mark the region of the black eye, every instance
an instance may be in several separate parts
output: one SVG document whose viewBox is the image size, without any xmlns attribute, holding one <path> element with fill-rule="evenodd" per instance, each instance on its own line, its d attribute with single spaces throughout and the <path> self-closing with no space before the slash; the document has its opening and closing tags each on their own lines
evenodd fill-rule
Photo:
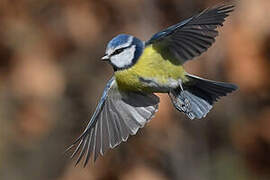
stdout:
<svg viewBox="0 0 270 180">
<path fill-rule="evenodd" d="M 125 48 L 121 48 L 116 50 L 111 54 L 114 55 L 119 54 L 124 51 Z"/>
</svg>

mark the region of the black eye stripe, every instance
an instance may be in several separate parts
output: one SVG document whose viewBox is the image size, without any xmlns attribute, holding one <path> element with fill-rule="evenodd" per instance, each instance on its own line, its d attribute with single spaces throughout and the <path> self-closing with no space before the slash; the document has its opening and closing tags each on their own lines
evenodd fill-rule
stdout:
<svg viewBox="0 0 270 180">
<path fill-rule="evenodd" d="M 125 48 L 121 48 L 116 50 L 111 54 L 114 55 L 119 54 L 125 50 L 123 49 L 129 48 L 127 47 L 123 47 Z"/>
</svg>

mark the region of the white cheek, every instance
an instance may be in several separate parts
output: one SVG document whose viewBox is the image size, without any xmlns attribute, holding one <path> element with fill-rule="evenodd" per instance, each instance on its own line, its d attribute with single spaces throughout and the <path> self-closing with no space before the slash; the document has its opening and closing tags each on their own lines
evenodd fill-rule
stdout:
<svg viewBox="0 0 270 180">
<path fill-rule="evenodd" d="M 120 68 L 123 68 L 124 67 L 132 64 L 132 61 L 134 57 L 135 49 L 135 45 L 133 45 L 129 48 L 125 49 L 122 53 L 115 55 L 110 58 L 112 65 L 113 63 L 116 67 Z"/>
</svg>

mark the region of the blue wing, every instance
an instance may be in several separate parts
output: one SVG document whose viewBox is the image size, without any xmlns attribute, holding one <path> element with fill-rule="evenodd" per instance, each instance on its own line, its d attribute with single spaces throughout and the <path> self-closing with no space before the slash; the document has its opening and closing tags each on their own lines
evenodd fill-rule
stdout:
<svg viewBox="0 0 270 180">
<path fill-rule="evenodd" d="M 141 128 L 151 119 L 158 108 L 159 98 L 153 94 L 140 94 L 132 92 L 122 92 L 117 88 L 117 84 L 114 77 L 110 79 L 105 88 L 103 94 L 93 115 L 84 131 L 67 150 L 67 151 L 78 144 L 71 157 L 72 158 L 80 152 L 76 163 L 77 165 L 85 154 L 85 158 L 84 167 L 89 160 L 91 154 L 93 154 L 95 161 L 100 153 L 102 156 L 108 148 L 113 148 L 118 145 L 123 141 L 126 141 L 130 135 L 136 134 L 139 128 Z"/>
<path fill-rule="evenodd" d="M 229 13 L 233 11 L 234 7 L 233 5 L 224 5 L 216 7 L 209 9 L 207 9 L 202 12 L 164 30 L 152 36 L 150 40 L 146 42 L 146 46 L 151 44 L 162 47 L 163 50 L 168 50 L 171 55 L 175 58 L 182 63 L 195 57 L 198 56 L 204 52 L 215 42 L 215 38 L 218 34 L 217 27 L 222 25 Z"/>
</svg>

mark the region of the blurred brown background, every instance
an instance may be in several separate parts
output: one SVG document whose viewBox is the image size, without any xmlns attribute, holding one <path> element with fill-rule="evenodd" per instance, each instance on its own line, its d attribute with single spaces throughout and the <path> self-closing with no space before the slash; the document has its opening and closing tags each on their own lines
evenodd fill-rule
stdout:
<svg viewBox="0 0 270 180">
<path fill-rule="evenodd" d="M 132 179 L 163 180 L 169 179 L 186 180 L 239 180 L 270 179 L 270 25 L 270 0 L 251 0 L 233 1 L 237 8 L 227 20 L 224 27 L 220 28 L 220 35 L 212 48 L 202 56 L 185 65 L 188 72 L 215 80 L 233 82 L 239 85 L 240 90 L 219 101 L 205 119 L 191 121 L 174 109 L 166 95 L 161 95 L 162 100 L 159 111 L 151 122 L 135 136 L 97 160 L 95 164 L 91 163 L 84 169 L 81 164 L 74 169 L 74 161 L 63 155 L 64 150 L 84 129 L 94 109 L 107 81 L 113 75 L 112 67 L 99 61 L 103 54 L 107 43 L 111 38 L 120 33 L 128 33 L 145 40 L 158 31 L 194 14 L 203 9 L 221 3 L 217 0 L 90 0 L 0 0 L 0 180 L 68 180 L 113 179 L 128 180 Z"/>
</svg>

